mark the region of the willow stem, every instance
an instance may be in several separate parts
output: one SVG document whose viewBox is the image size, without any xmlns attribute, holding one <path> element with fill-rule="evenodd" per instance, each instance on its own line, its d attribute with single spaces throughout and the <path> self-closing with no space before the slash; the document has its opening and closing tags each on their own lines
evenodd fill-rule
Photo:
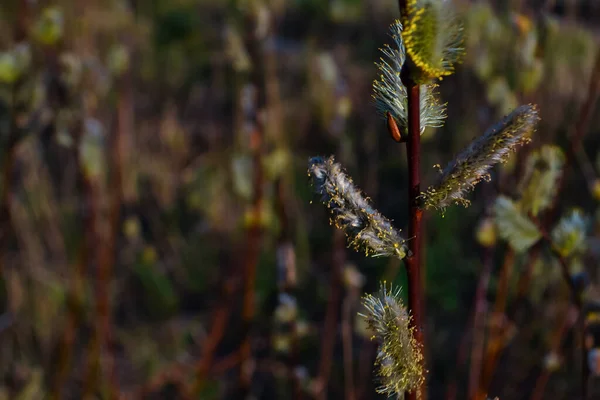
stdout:
<svg viewBox="0 0 600 400">
<path fill-rule="evenodd" d="M 408 305 L 412 318 L 411 322 L 414 329 L 415 338 L 424 352 L 423 301 L 423 291 L 421 275 L 421 264 L 422 248 L 421 243 L 422 221 L 422 211 L 417 204 L 420 194 L 420 94 L 419 85 L 411 82 L 407 85 L 408 91 L 408 128 L 409 134 L 407 145 L 409 184 L 409 238 L 408 245 L 411 255 L 405 259 L 408 283 Z M 408 394 L 408 399 L 413 400 L 425 398 L 425 382 L 417 391 Z"/>
</svg>

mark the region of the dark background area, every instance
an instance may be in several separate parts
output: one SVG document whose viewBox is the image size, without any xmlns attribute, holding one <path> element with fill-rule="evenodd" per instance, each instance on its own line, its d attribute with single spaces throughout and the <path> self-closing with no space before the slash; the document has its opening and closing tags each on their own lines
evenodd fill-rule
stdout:
<svg viewBox="0 0 600 400">
<path fill-rule="evenodd" d="M 359 316 L 361 295 L 376 291 L 382 279 L 403 286 L 405 277 L 401 261 L 367 257 L 348 249 L 309 185 L 306 170 L 309 157 L 335 155 L 378 209 L 404 231 L 408 217 L 405 146 L 392 142 L 370 96 L 382 45 L 392 42 L 387 28 L 400 14 L 395 0 L 73 0 L 51 1 L 3 0 L 0 10 L 0 399 L 158 398 L 240 399 L 240 364 L 254 371 L 249 391 L 258 399 L 310 398 L 349 399 L 349 386 L 357 399 L 378 399 L 373 373 L 375 346 Z M 454 74 L 439 83 L 448 116 L 445 125 L 422 134 L 424 187 L 434 183 L 438 171 L 467 143 L 521 103 L 537 103 L 542 120 L 533 141 L 492 172 L 492 183 L 481 183 L 470 196 L 471 206 L 426 213 L 426 351 L 430 399 L 444 399 L 454 389 L 458 400 L 467 397 L 473 343 L 498 337 L 502 351 L 489 382 L 489 396 L 505 400 L 530 398 L 544 371 L 551 372 L 543 399 L 577 399 L 581 364 L 580 341 L 571 329 L 559 330 L 570 303 L 558 265 L 547 250 L 507 257 L 508 245 L 485 230 L 496 195 L 515 196 L 522 166 L 528 153 L 546 143 L 568 149 L 586 103 L 591 107 L 581 152 L 565 174 L 553 221 L 574 207 L 582 209 L 590 224 L 588 252 L 573 266 L 589 276 L 585 297 L 591 303 L 598 297 L 600 169 L 600 109 L 593 101 L 593 69 L 600 69 L 600 2 L 595 0 L 454 1 L 465 23 L 466 57 Z M 484 270 L 492 271 L 481 302 L 489 311 L 483 324 L 473 327 L 476 288 Z M 506 306 L 493 313 L 503 282 L 508 286 Z M 531 276 L 523 297 L 516 301 L 522 276 Z M 250 359 L 244 359 L 244 345 L 250 344 Z M 558 339 L 558 352 L 549 350 Z"/>
</svg>

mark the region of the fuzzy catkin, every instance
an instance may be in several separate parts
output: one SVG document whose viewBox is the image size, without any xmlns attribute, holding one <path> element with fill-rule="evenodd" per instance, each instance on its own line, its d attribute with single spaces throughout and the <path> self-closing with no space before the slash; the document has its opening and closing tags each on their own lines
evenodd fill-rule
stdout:
<svg viewBox="0 0 600 400">
<path fill-rule="evenodd" d="M 408 137 L 408 117 L 407 113 L 408 107 L 407 89 L 400 76 L 402 68 L 406 60 L 405 50 L 402 38 L 402 24 L 397 20 L 390 27 L 390 35 L 395 43 L 395 48 L 386 44 L 381 50 L 384 55 L 376 65 L 381 73 L 379 79 L 373 82 L 373 97 L 378 113 L 382 118 L 386 118 L 388 111 L 395 120 L 399 128 L 402 137 Z M 420 85 L 420 128 L 422 134 L 426 127 L 441 127 L 446 117 L 445 110 L 445 104 L 440 103 L 436 89 L 438 85 L 431 83 Z"/>
<path fill-rule="evenodd" d="M 379 344 L 376 360 L 377 370 L 380 385 L 377 389 L 378 392 L 389 396 L 402 396 L 404 392 L 416 390 L 422 383 L 424 379 L 423 358 L 422 350 L 414 336 L 414 329 L 410 325 L 410 316 L 401 301 L 399 289 L 395 290 L 391 287 L 387 290 L 385 281 L 376 295 L 366 295 L 362 301 L 366 311 L 360 314 L 366 321 L 368 327 L 374 334 L 373 338 L 377 340 Z"/>
<path fill-rule="evenodd" d="M 536 225 L 532 222 L 528 216 L 524 214 L 519 205 L 507 197 L 503 196 L 499 196 L 494 203 L 494 214 L 496 225 L 498 229 L 498 233 L 501 238 L 507 241 L 514 250 L 519 253 L 527 250 L 541 239 L 542 235 Z"/>
<path fill-rule="evenodd" d="M 585 250 L 587 246 L 587 238 L 588 220 L 580 209 L 572 209 L 569 213 L 562 217 L 551 233 L 553 247 L 564 257 L 569 257 L 582 254 Z"/>
<path fill-rule="evenodd" d="M 371 206 L 360 190 L 354 185 L 351 179 L 342 171 L 342 167 L 331 157 L 327 158 L 315 157 L 310 159 L 308 173 L 316 192 L 321 195 L 323 203 L 328 207 L 333 216 L 331 221 L 336 227 L 345 231 L 350 245 L 356 250 L 364 250 L 367 255 L 378 256 L 394 256 L 402 260 L 407 254 L 408 250 L 404 240 L 390 222 Z"/>
<path fill-rule="evenodd" d="M 481 136 L 472 141 L 442 172 L 437 184 L 427 189 L 420 197 L 422 204 L 425 208 L 432 208 L 444 209 L 453 203 L 466 205 L 471 203 L 465 198 L 466 193 L 472 190 L 476 184 L 485 179 L 489 179 L 489 171 L 495 164 L 506 161 L 508 156 L 516 147 L 529 141 L 539 119 L 537 110 L 534 105 L 524 105 L 519 107 L 493 127 L 489 129 Z"/>
<path fill-rule="evenodd" d="M 407 0 L 407 13 L 401 17 L 404 28 L 403 38 L 406 50 L 412 63 L 417 67 L 416 72 L 411 74 L 412 79 L 420 84 L 428 82 L 433 79 L 440 79 L 453 73 L 455 64 L 459 62 L 464 54 L 463 39 L 463 28 L 454 11 L 450 1 L 430 0 Z"/>
</svg>

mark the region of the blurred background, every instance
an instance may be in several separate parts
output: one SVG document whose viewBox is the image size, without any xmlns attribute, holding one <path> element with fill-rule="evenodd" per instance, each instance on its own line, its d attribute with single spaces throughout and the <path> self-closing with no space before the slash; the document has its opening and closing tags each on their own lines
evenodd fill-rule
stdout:
<svg viewBox="0 0 600 400">
<path fill-rule="evenodd" d="M 407 172 L 404 145 L 393 142 L 373 105 L 371 84 L 378 74 L 379 47 L 392 42 L 387 29 L 399 14 L 396 0 L 2 0 L 0 16 L 0 399 L 245 399 L 378 399 L 373 371 L 376 346 L 358 314 L 362 294 L 375 292 L 382 280 L 404 286 L 404 268 L 400 261 L 368 258 L 346 248 L 345 237 L 330 226 L 328 212 L 313 194 L 306 175 L 308 157 L 334 155 L 378 208 L 401 229 L 407 229 Z M 449 116 L 444 127 L 423 133 L 422 171 L 425 188 L 464 145 L 521 103 L 537 103 L 542 120 L 533 141 L 492 173 L 492 182 L 478 185 L 469 208 L 457 206 L 426 216 L 426 351 L 430 399 L 523 399 L 578 399 L 583 364 L 597 373 L 593 317 L 589 321 L 585 355 L 559 265 L 547 248 L 536 246 L 526 253 L 516 253 L 497 237 L 490 210 L 498 193 L 515 197 L 527 154 L 545 144 L 557 144 L 568 154 L 557 202 L 547 217 L 549 225 L 575 206 L 588 223 L 585 252 L 569 263 L 590 305 L 596 300 L 600 251 L 600 180 L 600 110 L 596 101 L 600 84 L 600 0 L 464 0 L 455 2 L 465 23 L 467 56 L 454 75 L 442 80 L 439 88 Z"/>
</svg>

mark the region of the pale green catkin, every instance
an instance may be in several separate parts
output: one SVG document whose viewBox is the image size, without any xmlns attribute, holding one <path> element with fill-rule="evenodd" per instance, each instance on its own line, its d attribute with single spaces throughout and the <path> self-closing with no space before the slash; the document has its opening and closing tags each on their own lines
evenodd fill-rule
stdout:
<svg viewBox="0 0 600 400">
<path fill-rule="evenodd" d="M 523 211 L 518 204 L 507 197 L 503 196 L 499 196 L 494 205 L 494 214 L 496 225 L 498 229 L 498 233 L 501 238 L 507 241 L 516 252 L 524 252 L 541 239 L 542 235 L 537 227 Z"/>
<path fill-rule="evenodd" d="M 562 175 L 565 159 L 564 153 L 558 146 L 550 145 L 544 145 L 539 149 L 531 153 L 528 158 L 523 176 L 520 183 L 518 192 L 522 194 L 520 201 L 525 212 L 529 212 L 535 216 L 550 207 L 556 195 L 558 188 L 558 182 Z"/>
<path fill-rule="evenodd" d="M 586 250 L 587 244 L 587 238 L 588 220 L 580 209 L 572 209 L 567 215 L 563 216 L 551 232 L 552 240 L 552 244 L 557 251 L 564 257 L 569 257 L 574 255 L 581 254 Z"/>
</svg>

